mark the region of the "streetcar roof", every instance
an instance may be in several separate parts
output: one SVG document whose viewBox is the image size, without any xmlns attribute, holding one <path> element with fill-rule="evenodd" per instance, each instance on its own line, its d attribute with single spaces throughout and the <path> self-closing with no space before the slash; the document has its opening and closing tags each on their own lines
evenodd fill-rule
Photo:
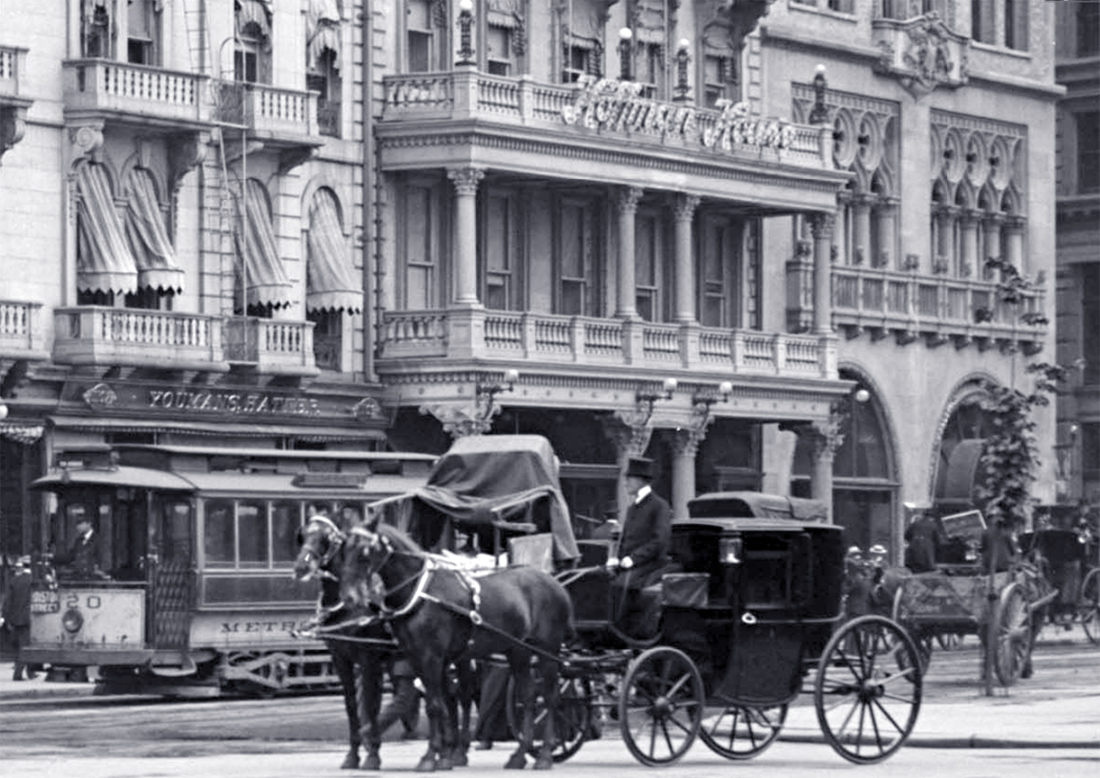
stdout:
<svg viewBox="0 0 1100 778">
<path fill-rule="evenodd" d="M 119 452 L 145 452 L 198 457 L 238 457 L 242 459 L 281 459 L 311 461 L 331 460 L 336 461 L 406 461 L 432 463 L 437 459 L 437 455 L 409 452 L 374 451 L 307 450 L 289 449 L 219 447 L 151 444 L 116 444 L 112 447 Z"/>
<path fill-rule="evenodd" d="M 49 474 L 34 481 L 31 485 L 32 490 L 61 491 L 78 487 L 88 487 L 101 486 L 146 488 L 161 491 L 193 492 L 198 488 L 190 480 L 172 472 L 125 466 L 118 466 L 111 468 L 91 468 L 65 469 Z"/>
</svg>

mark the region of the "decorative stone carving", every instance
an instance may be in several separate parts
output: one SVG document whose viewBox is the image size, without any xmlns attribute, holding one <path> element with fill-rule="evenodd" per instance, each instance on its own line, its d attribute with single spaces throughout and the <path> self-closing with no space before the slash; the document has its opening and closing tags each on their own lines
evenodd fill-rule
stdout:
<svg viewBox="0 0 1100 778">
<path fill-rule="evenodd" d="M 97 162 L 104 143 L 104 121 L 96 121 L 68 127 L 73 161 L 85 155 Z"/>
<path fill-rule="evenodd" d="M 21 107 L 0 106 L 0 157 L 23 138 L 25 131 L 25 121 L 26 109 Z"/>
<path fill-rule="evenodd" d="M 118 395 L 108 383 L 98 383 L 86 391 L 82 397 L 86 404 L 93 410 L 101 410 L 112 407 L 118 402 Z"/>
<path fill-rule="evenodd" d="M 873 40 L 881 55 L 874 66 L 877 72 L 895 76 L 914 97 L 918 98 L 938 87 L 958 88 L 968 83 L 968 56 L 970 39 L 949 29 L 937 12 L 930 13 L 903 21 L 892 19 L 876 19 L 872 21 Z"/>
</svg>

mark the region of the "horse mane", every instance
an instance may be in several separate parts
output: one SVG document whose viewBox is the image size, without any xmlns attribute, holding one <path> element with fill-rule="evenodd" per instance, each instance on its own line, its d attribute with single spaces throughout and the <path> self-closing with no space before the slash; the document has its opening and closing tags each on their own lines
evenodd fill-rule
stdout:
<svg viewBox="0 0 1100 778">
<path fill-rule="evenodd" d="M 392 525 L 386 524 L 379 522 L 375 528 L 375 532 L 384 537 L 397 549 L 407 552 L 418 554 L 423 554 L 424 550 L 408 533 Z"/>
</svg>

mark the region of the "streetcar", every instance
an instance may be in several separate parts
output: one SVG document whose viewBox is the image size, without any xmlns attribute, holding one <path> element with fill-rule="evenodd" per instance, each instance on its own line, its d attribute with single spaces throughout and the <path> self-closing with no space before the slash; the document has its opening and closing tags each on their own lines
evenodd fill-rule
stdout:
<svg viewBox="0 0 1100 778">
<path fill-rule="evenodd" d="M 216 448 L 161 445 L 92 445 L 59 452 L 49 473 L 31 486 L 47 494 L 48 518 L 38 537 L 44 552 L 35 557 L 29 645 L 25 649 L 26 661 L 68 672 L 97 672 L 97 692 L 157 694 L 178 697 L 214 697 L 228 691 L 265 695 L 286 691 L 339 687 L 323 642 L 297 638 L 296 629 L 314 614 L 318 585 L 298 582 L 293 576 L 298 530 L 317 511 L 349 524 L 361 520 L 369 503 L 411 491 L 425 482 L 435 456 L 408 453 Z"/>
</svg>

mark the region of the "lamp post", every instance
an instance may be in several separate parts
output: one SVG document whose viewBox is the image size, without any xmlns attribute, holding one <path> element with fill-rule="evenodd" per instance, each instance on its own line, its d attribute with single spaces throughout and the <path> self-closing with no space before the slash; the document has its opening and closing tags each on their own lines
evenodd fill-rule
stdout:
<svg viewBox="0 0 1100 778">
<path fill-rule="evenodd" d="M 460 11 L 458 21 L 460 32 L 459 64 L 469 65 L 473 63 L 474 51 L 472 47 L 473 0 L 460 0 L 459 7 Z"/>
<path fill-rule="evenodd" d="M 633 33 L 631 29 L 627 27 L 622 27 L 619 32 L 619 50 L 621 70 L 619 78 L 623 81 L 633 81 L 633 48 L 632 41 Z"/>
<path fill-rule="evenodd" d="M 817 64 L 815 71 L 815 75 L 813 81 L 813 85 L 815 100 L 808 119 L 809 124 L 826 124 L 829 120 L 829 111 L 825 101 L 827 87 L 826 72 L 826 66 L 823 64 Z"/>
</svg>

